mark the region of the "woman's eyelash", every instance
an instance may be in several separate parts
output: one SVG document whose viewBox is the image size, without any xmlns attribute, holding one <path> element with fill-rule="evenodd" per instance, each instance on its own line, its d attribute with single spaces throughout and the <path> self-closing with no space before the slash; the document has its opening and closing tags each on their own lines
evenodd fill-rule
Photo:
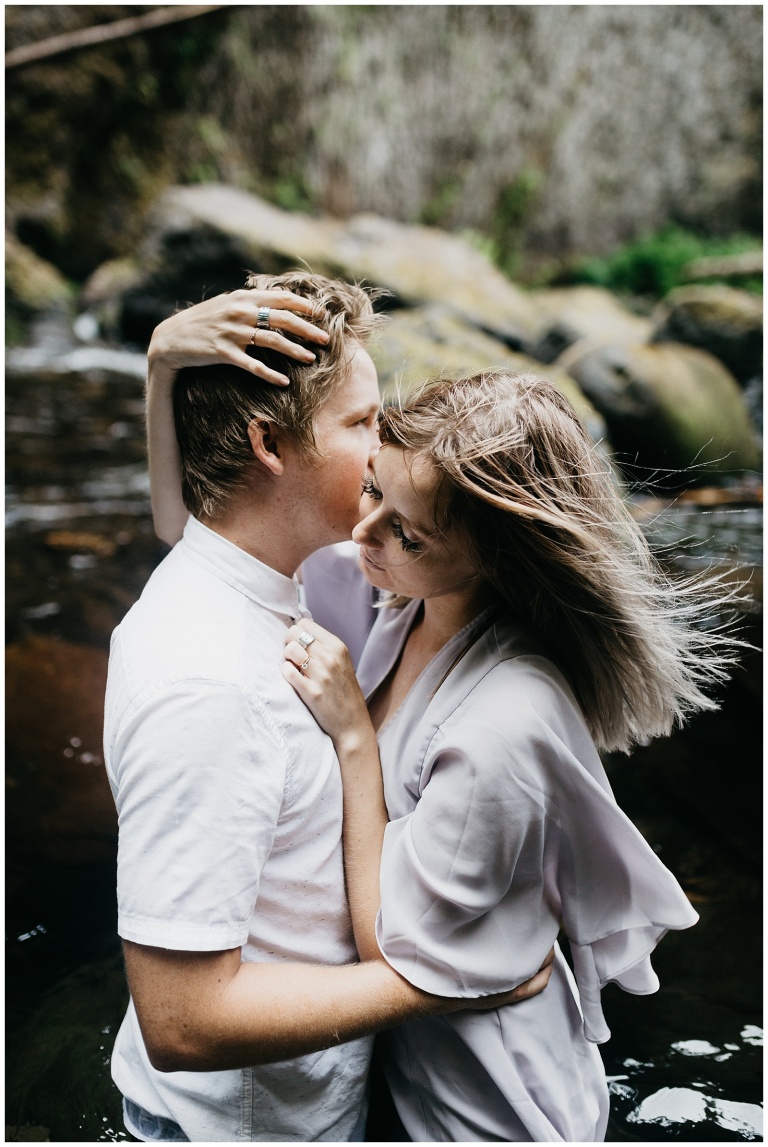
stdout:
<svg viewBox="0 0 768 1147">
<path fill-rule="evenodd" d="M 367 476 L 365 476 L 362 481 L 362 492 L 377 501 L 382 499 L 382 493 L 374 484 L 371 478 Z"/>
<path fill-rule="evenodd" d="M 414 541 L 407 537 L 404 532 L 401 525 L 398 521 L 393 521 L 391 526 L 394 536 L 399 540 L 404 551 L 409 552 L 420 552 L 422 548 L 421 544 Z M 362 492 L 375 500 L 380 501 L 383 496 L 381 491 L 375 485 L 372 479 L 368 476 L 364 476 L 362 482 Z"/>
<path fill-rule="evenodd" d="M 420 544 L 408 538 L 404 533 L 401 524 L 395 520 L 392 524 L 392 530 L 395 537 L 399 540 L 404 551 L 409 552 L 420 552 L 422 548 Z"/>
</svg>

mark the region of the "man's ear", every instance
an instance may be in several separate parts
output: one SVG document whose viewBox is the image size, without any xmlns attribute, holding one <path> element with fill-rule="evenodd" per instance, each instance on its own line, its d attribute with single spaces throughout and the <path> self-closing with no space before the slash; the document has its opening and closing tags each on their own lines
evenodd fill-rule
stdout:
<svg viewBox="0 0 768 1147">
<path fill-rule="evenodd" d="M 272 422 L 266 419 L 253 418 L 248 425 L 248 436 L 255 457 L 268 472 L 276 477 L 282 475 L 284 468 L 282 437 L 278 427 Z"/>
</svg>

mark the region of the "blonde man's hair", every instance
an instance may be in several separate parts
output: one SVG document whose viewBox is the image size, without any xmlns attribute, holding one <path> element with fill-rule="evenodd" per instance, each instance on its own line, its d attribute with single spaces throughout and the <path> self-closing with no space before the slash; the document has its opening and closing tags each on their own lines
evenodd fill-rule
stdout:
<svg viewBox="0 0 768 1147">
<path fill-rule="evenodd" d="M 365 346 L 379 321 L 372 304 L 379 293 L 309 272 L 295 271 L 275 276 L 250 274 L 245 287 L 264 290 L 275 288 L 290 291 L 313 300 L 313 321 L 331 336 L 327 345 L 309 344 L 317 359 L 309 365 L 260 346 L 249 352 L 290 379 L 288 388 L 277 388 L 228 363 L 181 369 L 174 384 L 174 416 L 182 463 L 182 493 L 185 505 L 197 517 L 216 519 L 233 495 L 245 489 L 255 461 L 246 428 L 255 417 L 271 421 L 288 434 L 307 453 L 315 452 L 314 421 L 319 410 L 338 388 L 348 381 L 352 357 L 358 346 Z"/>
<path fill-rule="evenodd" d="M 531 374 L 498 371 L 459 380 L 440 379 L 427 382 L 411 397 L 384 410 L 380 425 L 381 441 L 430 458 L 440 476 L 433 509 L 437 528 L 459 532 L 477 570 L 493 586 L 507 610 L 539 635 L 553 660 L 567 676 L 599 749 L 628 751 L 633 744 L 668 732 L 693 712 L 718 706 L 703 690 L 724 680 L 739 641 L 700 626 L 734 596 L 716 581 L 671 580 L 656 561 L 617 489 L 616 480 L 569 403 L 551 382 Z"/>
</svg>

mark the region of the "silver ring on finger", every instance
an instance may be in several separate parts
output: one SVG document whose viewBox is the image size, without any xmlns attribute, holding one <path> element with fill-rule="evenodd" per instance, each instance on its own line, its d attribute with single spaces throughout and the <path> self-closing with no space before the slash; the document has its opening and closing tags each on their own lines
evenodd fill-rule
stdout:
<svg viewBox="0 0 768 1147">
<path fill-rule="evenodd" d="M 257 329 L 271 329 L 269 318 L 271 308 L 264 306 L 259 308 L 257 316 Z"/>
<path fill-rule="evenodd" d="M 307 656 L 304 661 L 299 668 L 301 673 L 305 673 L 310 663 L 311 657 Z"/>
<path fill-rule="evenodd" d="M 298 643 L 306 650 L 308 650 L 310 646 L 316 639 L 315 637 L 306 631 L 302 631 L 297 638 Z"/>
</svg>

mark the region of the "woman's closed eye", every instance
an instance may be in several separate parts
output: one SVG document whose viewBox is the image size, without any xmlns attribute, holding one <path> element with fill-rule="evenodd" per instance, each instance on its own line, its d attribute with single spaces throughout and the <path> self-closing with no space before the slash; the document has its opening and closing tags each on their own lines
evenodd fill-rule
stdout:
<svg viewBox="0 0 768 1147">
<path fill-rule="evenodd" d="M 394 536 L 399 540 L 404 551 L 413 553 L 420 552 L 423 548 L 421 544 L 407 537 L 404 532 L 401 524 L 395 520 L 391 526 Z"/>
<path fill-rule="evenodd" d="M 391 528 L 394 535 L 400 542 L 404 551 L 413 553 L 420 552 L 424 548 L 421 544 L 409 538 L 405 533 L 400 522 L 394 519 L 391 524 Z M 381 501 L 383 497 L 382 491 L 377 487 L 371 477 L 367 475 L 362 479 L 362 493 L 377 501 Z"/>
<path fill-rule="evenodd" d="M 375 485 L 372 479 L 367 475 L 363 477 L 362 484 L 362 492 L 377 501 L 381 500 L 383 496 L 381 491 Z"/>
</svg>

